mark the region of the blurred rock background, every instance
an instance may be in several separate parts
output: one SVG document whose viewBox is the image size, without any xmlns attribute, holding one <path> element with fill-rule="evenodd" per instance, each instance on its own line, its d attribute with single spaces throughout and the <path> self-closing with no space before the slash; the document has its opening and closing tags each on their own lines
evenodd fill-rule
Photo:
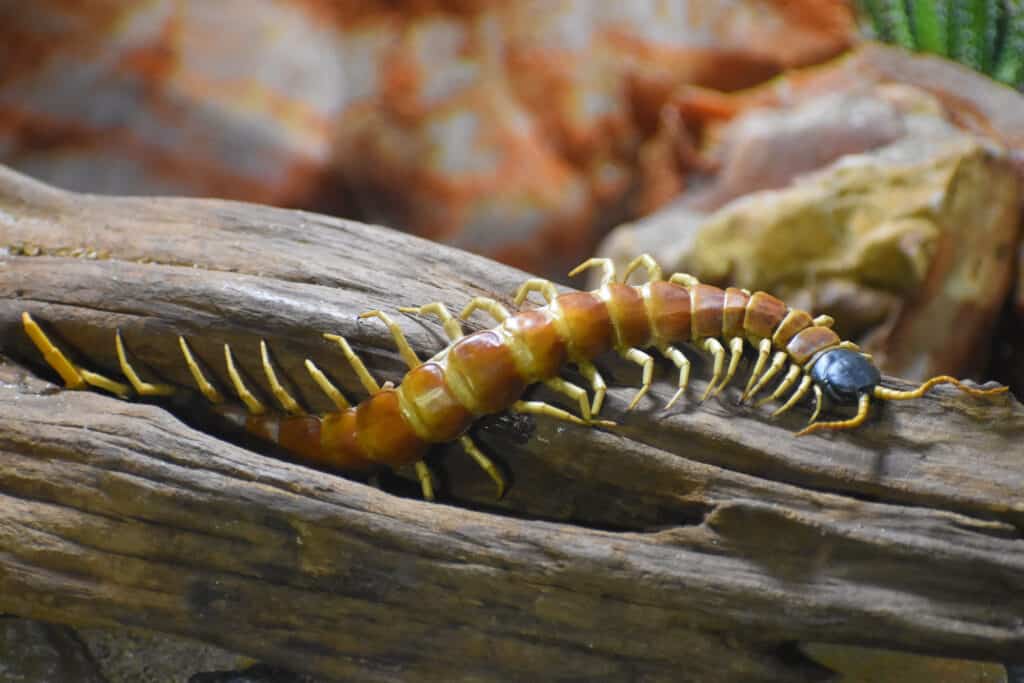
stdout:
<svg viewBox="0 0 1024 683">
<path fill-rule="evenodd" d="M 559 280 L 569 267 L 599 250 L 621 261 L 650 250 L 666 268 L 688 270 L 711 282 L 771 290 L 797 305 L 834 314 L 842 332 L 868 345 L 888 372 L 911 378 L 944 373 L 999 379 L 1024 396 L 1024 248 L 1020 239 L 1024 170 L 1024 98 L 1011 88 L 949 62 L 862 43 L 853 5 L 843 0 L 519 0 L 134 0 L 0 0 L 0 162 L 62 188 L 98 193 L 212 196 L 314 210 L 391 226 L 478 252 Z M 236 656 L 208 647 L 114 630 L 84 632 L 7 618 L 0 657 L 0 681 L 187 681 L 305 681 L 286 672 L 207 673 L 243 667 Z M 1024 54 L 1024 15 L 1019 2 L 963 2 L 964 15 L 886 14 L 874 27 L 881 38 L 961 59 L 1014 83 L 1022 60 L 996 60 L 997 53 Z M 1004 680 L 996 673 L 966 668 L 956 680 Z M 956 41 L 958 23 L 978 27 L 976 39 Z M 902 674 L 900 680 L 937 680 L 929 674 Z M 818 656 L 840 670 L 843 657 Z"/>
</svg>

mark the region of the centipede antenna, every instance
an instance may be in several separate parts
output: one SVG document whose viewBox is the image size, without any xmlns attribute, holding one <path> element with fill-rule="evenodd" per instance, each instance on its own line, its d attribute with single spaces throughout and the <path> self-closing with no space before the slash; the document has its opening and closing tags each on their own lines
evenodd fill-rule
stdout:
<svg viewBox="0 0 1024 683">
<path fill-rule="evenodd" d="M 573 277 L 591 268 L 602 268 L 602 275 L 600 285 L 602 287 L 615 281 L 615 269 L 614 262 L 608 258 L 590 258 L 574 268 L 568 274 L 569 277 Z"/>
<path fill-rule="evenodd" d="M 863 424 L 867 417 L 869 410 L 871 395 L 866 393 L 860 396 L 858 404 L 858 412 L 854 417 L 846 420 L 827 422 L 817 422 L 810 425 L 795 434 L 795 436 L 803 436 L 821 430 L 842 430 L 853 429 Z"/>
<path fill-rule="evenodd" d="M 931 378 L 914 390 L 904 391 L 896 390 L 878 386 L 874 388 L 874 396 L 880 400 L 895 401 L 916 399 L 922 396 L 933 387 L 940 384 L 952 384 L 962 391 L 974 396 L 987 396 L 999 394 L 1007 391 L 1009 387 L 1003 386 L 987 389 L 978 389 L 965 385 L 961 381 L 950 376 L 942 375 Z"/>
</svg>

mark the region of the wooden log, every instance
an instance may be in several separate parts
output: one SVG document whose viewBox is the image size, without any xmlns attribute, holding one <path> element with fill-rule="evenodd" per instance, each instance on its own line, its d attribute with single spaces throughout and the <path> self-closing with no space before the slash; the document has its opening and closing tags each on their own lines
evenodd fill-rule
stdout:
<svg viewBox="0 0 1024 683">
<path fill-rule="evenodd" d="M 978 401 L 941 388 L 920 401 L 888 405 L 858 432 L 794 439 L 807 411 L 772 422 L 765 412 L 734 406 L 735 395 L 698 405 L 703 383 L 696 379 L 687 404 L 668 413 L 660 409 L 674 391 L 674 372 L 667 368 L 635 414 L 623 412 L 636 387 L 635 371 L 612 362 L 606 416 L 622 424 L 610 431 L 535 420 L 488 419 L 473 433 L 513 479 L 510 493 L 496 502 L 490 481 L 454 449 L 442 448 L 434 461 L 446 471 L 443 503 L 426 503 L 265 456 L 193 428 L 160 406 L 126 402 L 96 393 L 59 391 L 24 371 L 41 365 L 20 329 L 19 314 L 27 309 L 90 367 L 116 374 L 111 331 L 119 326 L 132 355 L 168 381 L 190 383 L 175 349 L 175 335 L 185 333 L 219 376 L 218 345 L 229 341 L 255 380 L 258 339 L 265 338 L 302 399 L 319 410 L 327 407 L 300 369 L 310 356 L 354 396 L 359 385 L 320 331 L 344 333 L 381 378 L 399 380 L 402 366 L 382 325 L 354 317 L 363 310 L 440 301 L 457 310 L 475 294 L 505 298 L 526 275 L 478 257 L 382 229 L 300 212 L 209 200 L 92 197 L 56 191 L 5 170 L 0 173 L 0 328 L 3 350 L 21 363 L 4 365 L 0 381 L 0 611 L 71 624 L 120 624 L 195 637 L 293 668 L 364 680 L 494 680 L 548 678 L 729 681 L 819 680 L 825 672 L 794 654 L 794 642 L 826 641 L 995 660 L 1024 660 L 1024 408 L 1010 397 Z M 423 356 L 445 344 L 435 322 L 407 317 L 401 324 Z"/>
</svg>

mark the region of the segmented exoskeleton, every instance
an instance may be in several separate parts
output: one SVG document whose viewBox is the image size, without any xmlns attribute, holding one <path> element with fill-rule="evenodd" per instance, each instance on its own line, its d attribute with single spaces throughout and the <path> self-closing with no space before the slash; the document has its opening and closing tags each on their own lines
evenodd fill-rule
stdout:
<svg viewBox="0 0 1024 683">
<path fill-rule="evenodd" d="M 676 273 L 666 280 L 652 257 L 643 254 L 629 265 L 621 283 L 616 281 L 614 265 L 607 259 L 589 259 L 571 272 L 570 276 L 592 267 L 603 268 L 602 284 L 596 291 L 559 294 L 552 282 L 535 278 L 523 283 L 514 300 L 518 307 L 532 291 L 543 295 L 546 305 L 512 314 L 495 299 L 477 297 L 470 301 L 459 317 L 466 319 L 478 308 L 497 320 L 497 327 L 467 335 L 442 302 L 400 311 L 438 316 L 451 344 L 422 363 L 397 324 L 382 311 L 369 311 L 360 317 L 377 317 L 387 325 L 409 370 L 399 385 L 379 385 L 343 337 L 325 333 L 326 340 L 338 345 L 370 396 L 353 407 L 317 366 L 307 359 L 304 366 L 338 410 L 322 415 L 308 415 L 277 379 L 265 341 L 260 343 L 262 365 L 269 386 L 284 414 L 272 414 L 241 380 L 229 345 L 224 346 L 227 374 L 244 408 L 227 402 L 200 369 L 184 336 L 178 338 L 182 355 L 200 392 L 224 415 L 258 437 L 279 445 L 301 459 L 346 471 L 414 463 L 426 498 L 433 498 L 432 477 L 423 459 L 430 445 L 457 440 L 497 484 L 501 496 L 505 486 L 501 473 L 465 432 L 479 416 L 506 410 L 544 415 L 584 425 L 613 426 L 597 419 L 607 386 L 591 361 L 611 349 L 643 368 L 642 385 L 628 407 L 634 408 L 651 387 L 654 359 L 640 348 L 652 347 L 679 367 L 678 390 L 665 408 L 672 406 L 686 391 L 691 363 L 677 346 L 686 343 L 712 354 L 713 374 L 702 400 L 720 393 L 734 377 L 746 343 L 756 349 L 757 357 L 740 402 L 757 395 L 788 366 L 780 383 L 761 403 L 779 399 L 796 384 L 796 389 L 773 415 L 782 414 L 812 391 L 816 402 L 808 426 L 797 434 L 853 428 L 865 422 L 871 400 L 915 399 L 936 384 L 949 383 L 972 395 L 992 395 L 1007 388 L 973 389 L 946 375 L 932 378 L 911 392 L 880 387 L 881 376 L 867 355 L 832 331 L 833 319 L 794 309 L 767 293 L 704 285 L 688 274 Z M 115 335 L 115 346 L 121 369 L 131 386 L 73 365 L 26 312 L 22 321 L 28 335 L 69 388 L 99 387 L 126 398 L 133 391 L 144 396 L 169 395 L 175 387 L 143 381 L 129 362 L 119 330 Z M 549 404 L 520 398 L 528 386 L 539 382 L 579 403 L 579 416 Z M 816 423 L 824 395 L 839 405 L 857 405 L 856 416 L 843 420 Z M 583 388 L 557 376 L 567 363 L 575 364 L 594 390 L 592 402 Z M 648 271 L 648 282 L 639 286 L 624 284 L 632 272 L 641 266 Z"/>
</svg>

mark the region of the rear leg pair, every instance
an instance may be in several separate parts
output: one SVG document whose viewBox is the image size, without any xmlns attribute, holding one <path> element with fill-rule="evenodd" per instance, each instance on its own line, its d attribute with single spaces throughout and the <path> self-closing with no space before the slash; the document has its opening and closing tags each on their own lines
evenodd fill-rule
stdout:
<svg viewBox="0 0 1024 683">
<path fill-rule="evenodd" d="M 134 393 L 140 396 L 169 396 L 175 393 L 174 386 L 143 381 L 129 360 L 119 330 L 115 332 L 115 346 L 121 371 L 131 385 L 122 383 L 74 364 L 50 339 L 26 311 L 22 316 L 23 326 L 27 334 L 48 363 L 61 377 L 68 389 L 100 388 L 123 398 L 129 398 Z M 268 345 L 261 339 L 260 346 L 262 367 L 272 393 L 284 412 L 290 415 L 305 415 L 305 410 L 281 383 L 271 361 Z M 267 413 L 267 407 L 246 385 L 237 367 L 230 345 L 224 344 L 224 356 L 228 377 L 237 395 L 249 414 L 258 417 Z M 179 335 L 179 347 L 187 367 L 200 393 L 213 405 L 222 404 L 226 399 L 202 369 L 185 338 Z M 351 405 L 344 395 L 311 360 L 305 359 L 305 368 L 317 385 L 340 412 L 350 409 Z M 337 335 L 325 334 L 325 338 L 338 344 L 368 393 L 376 393 L 381 388 L 345 340 Z M 418 462 L 416 468 L 425 499 L 433 499 L 433 483 L 431 475 L 425 463 Z"/>
</svg>

